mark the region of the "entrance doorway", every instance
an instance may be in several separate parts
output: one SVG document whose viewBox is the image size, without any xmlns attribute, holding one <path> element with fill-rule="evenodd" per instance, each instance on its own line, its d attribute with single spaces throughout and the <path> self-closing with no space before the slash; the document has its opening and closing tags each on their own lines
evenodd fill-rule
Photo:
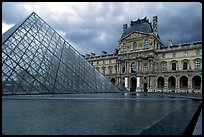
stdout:
<svg viewBox="0 0 204 137">
<path fill-rule="evenodd" d="M 131 81 L 130 90 L 130 92 L 135 92 L 136 90 L 136 78 L 134 77 L 132 77 L 130 81 Z"/>
<path fill-rule="evenodd" d="M 175 89 L 176 84 L 176 80 L 175 77 L 171 76 L 170 78 L 169 76 L 168 83 L 168 88 L 171 89 Z"/>
<path fill-rule="evenodd" d="M 164 87 L 164 78 L 163 77 L 159 77 L 157 81 L 158 85 L 156 86 L 160 89 L 163 89 Z"/>
<path fill-rule="evenodd" d="M 114 86 L 115 84 L 115 79 L 113 78 L 112 77 L 111 82 Z"/>
<path fill-rule="evenodd" d="M 188 78 L 186 76 L 182 76 L 180 79 L 180 88 L 183 89 L 187 89 L 188 87 Z"/>
<path fill-rule="evenodd" d="M 144 92 L 145 92 L 149 91 L 147 89 L 147 83 L 144 83 Z"/>
<path fill-rule="evenodd" d="M 195 89 L 201 89 L 201 77 L 199 76 L 194 76 L 192 79 L 192 88 Z"/>
</svg>

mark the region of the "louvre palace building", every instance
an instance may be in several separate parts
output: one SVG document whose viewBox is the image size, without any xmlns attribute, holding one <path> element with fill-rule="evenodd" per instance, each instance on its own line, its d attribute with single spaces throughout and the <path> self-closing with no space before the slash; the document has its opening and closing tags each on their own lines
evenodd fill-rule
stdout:
<svg viewBox="0 0 204 137">
<path fill-rule="evenodd" d="M 132 92 L 160 92 L 193 93 L 202 93 L 202 41 L 197 41 L 189 43 L 174 44 L 172 40 L 169 40 L 167 47 L 162 43 L 157 30 L 157 24 L 158 20 L 157 16 L 154 16 L 152 25 L 146 17 L 143 19 L 139 19 L 135 21 L 131 21 L 130 26 L 126 24 L 123 25 L 123 32 L 118 42 L 118 47 L 114 54 L 107 54 L 107 52 L 103 51 L 101 56 L 97 56 L 93 53 L 84 55 L 86 59 L 115 85 L 119 87 L 120 89 L 125 88 Z"/>
</svg>

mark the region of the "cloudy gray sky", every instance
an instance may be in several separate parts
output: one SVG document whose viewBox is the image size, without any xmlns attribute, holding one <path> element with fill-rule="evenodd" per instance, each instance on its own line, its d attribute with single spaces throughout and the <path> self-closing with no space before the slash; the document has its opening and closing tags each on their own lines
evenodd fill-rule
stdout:
<svg viewBox="0 0 204 137">
<path fill-rule="evenodd" d="M 192 3 L 188 2 L 173 2 L 169 3 L 165 2 L 126 2 L 84 2 L 86 3 L 78 2 L 55 3 L 41 2 L 32 3 L 30 2 L 11 2 L 2 4 L 2 33 L 3 33 L 17 23 L 33 12 L 35 12 L 49 24 L 54 29 L 78 50 L 82 54 L 93 52 L 100 56 L 103 49 L 109 53 L 113 53 L 114 49 L 118 47 L 118 41 L 122 34 L 122 25 L 127 24 L 129 25 L 131 20 L 147 17 L 151 23 L 154 15 L 158 16 L 158 32 L 163 43 L 167 45 L 169 39 L 172 39 L 174 44 L 185 43 L 202 40 L 202 4 L 197 2 Z"/>
</svg>

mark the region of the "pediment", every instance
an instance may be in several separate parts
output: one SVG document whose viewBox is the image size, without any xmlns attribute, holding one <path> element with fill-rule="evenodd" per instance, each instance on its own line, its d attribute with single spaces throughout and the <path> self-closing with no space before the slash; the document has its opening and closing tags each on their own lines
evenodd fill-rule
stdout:
<svg viewBox="0 0 204 137">
<path fill-rule="evenodd" d="M 133 39 L 137 38 L 144 37 L 148 35 L 150 35 L 150 34 L 138 32 L 133 32 L 131 33 L 122 39 L 125 40 Z"/>
</svg>

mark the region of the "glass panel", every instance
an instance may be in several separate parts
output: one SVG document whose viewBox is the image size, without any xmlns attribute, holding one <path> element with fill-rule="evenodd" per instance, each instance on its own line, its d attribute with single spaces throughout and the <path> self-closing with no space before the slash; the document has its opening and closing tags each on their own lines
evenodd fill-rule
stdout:
<svg viewBox="0 0 204 137">
<path fill-rule="evenodd" d="M 2 68 L 3 93 L 17 94 L 60 93 L 79 93 L 102 92 L 118 92 L 117 88 L 112 85 L 109 80 L 102 75 L 82 57 L 78 51 L 77 51 L 48 25 L 35 14 L 32 14 L 19 28 L 19 29 L 15 31 L 12 37 L 8 38 L 6 42 L 2 45 L 3 49 L 2 56 L 3 60 L 2 61 L 3 65 Z"/>
</svg>

